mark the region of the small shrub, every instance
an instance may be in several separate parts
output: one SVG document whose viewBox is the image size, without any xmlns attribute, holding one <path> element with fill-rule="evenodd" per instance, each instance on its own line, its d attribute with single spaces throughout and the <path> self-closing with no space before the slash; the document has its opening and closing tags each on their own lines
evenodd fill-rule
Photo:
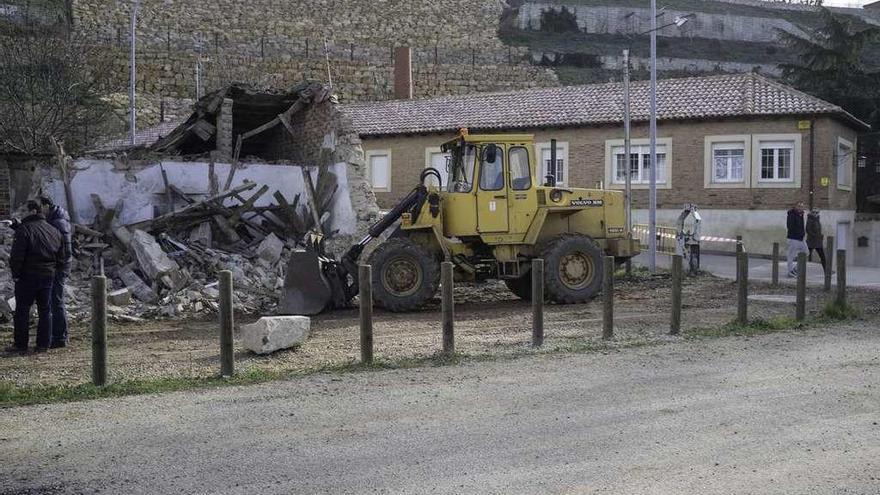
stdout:
<svg viewBox="0 0 880 495">
<path fill-rule="evenodd" d="M 841 304 L 835 300 L 828 303 L 823 310 L 822 315 L 833 320 L 846 320 L 857 319 L 859 316 L 859 311 L 854 307 L 847 304 Z"/>
</svg>

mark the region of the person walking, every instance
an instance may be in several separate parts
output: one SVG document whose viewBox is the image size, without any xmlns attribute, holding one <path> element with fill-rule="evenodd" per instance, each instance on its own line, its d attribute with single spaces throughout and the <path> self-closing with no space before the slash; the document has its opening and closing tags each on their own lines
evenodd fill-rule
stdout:
<svg viewBox="0 0 880 495">
<path fill-rule="evenodd" d="M 31 307 L 36 303 L 39 317 L 35 352 L 45 352 L 51 344 L 52 326 L 50 305 L 52 286 L 56 272 L 62 269 L 64 259 L 62 234 L 45 220 L 40 203 L 36 201 L 28 201 L 27 208 L 29 215 L 17 226 L 12 247 L 10 253 L 9 264 L 15 284 L 14 341 L 13 346 L 7 347 L 5 351 L 22 354 L 26 353 L 28 348 Z"/>
<path fill-rule="evenodd" d="M 824 237 L 822 230 L 819 211 L 815 208 L 807 214 L 806 227 L 806 243 L 811 257 L 814 249 L 819 256 L 823 270 L 827 272 L 826 257 L 823 246 Z"/>
<path fill-rule="evenodd" d="M 787 265 L 788 277 L 794 277 L 797 275 L 796 262 L 799 252 L 808 253 L 808 248 L 804 241 L 805 235 L 804 206 L 804 202 L 797 202 L 792 209 L 787 212 Z"/>
<path fill-rule="evenodd" d="M 58 230 L 62 234 L 63 254 L 63 267 L 55 273 L 52 288 L 51 299 L 52 335 L 51 348 L 58 348 L 65 347 L 68 343 L 68 322 L 65 305 L 65 285 L 70 273 L 72 254 L 72 237 L 70 217 L 67 211 L 59 206 L 55 205 L 53 200 L 47 196 L 40 196 L 39 200 L 47 222 Z"/>
</svg>

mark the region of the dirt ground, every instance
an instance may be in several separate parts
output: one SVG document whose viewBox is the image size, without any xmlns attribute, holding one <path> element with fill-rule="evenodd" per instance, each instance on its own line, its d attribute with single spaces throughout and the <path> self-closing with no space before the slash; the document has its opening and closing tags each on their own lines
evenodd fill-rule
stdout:
<svg viewBox="0 0 880 495">
<path fill-rule="evenodd" d="M 219 371 L 219 342 L 217 321 L 213 318 L 200 320 L 159 320 L 134 323 L 110 323 L 108 339 L 109 380 L 116 381 L 159 378 L 212 376 Z M 476 286 L 456 286 L 456 351 L 468 355 L 500 355 L 524 352 L 530 348 L 531 324 L 531 305 L 512 296 L 501 283 L 494 282 Z M 243 350 L 236 338 L 236 370 L 306 371 L 355 362 L 359 357 L 358 310 L 354 308 L 325 314 L 312 319 L 311 338 L 300 347 L 260 357 Z M 634 280 L 618 279 L 615 288 L 615 336 L 612 346 L 684 338 L 668 336 L 670 307 L 670 281 L 667 275 L 642 275 Z M 90 334 L 88 322 L 76 322 L 71 327 L 71 346 L 40 355 L 12 356 L 0 358 L 0 380 L 22 385 L 87 383 L 90 379 Z M 416 313 L 396 314 L 376 310 L 374 317 L 375 359 L 392 360 L 429 357 L 441 348 L 440 302 L 438 298 Z M 687 279 L 684 288 L 683 331 L 719 326 L 732 321 L 736 313 L 736 286 L 734 282 L 706 275 Z M 585 305 L 549 305 L 545 307 L 545 347 L 551 350 L 601 342 L 602 303 L 600 298 Z M 794 304 L 750 301 L 749 314 L 751 319 L 794 315 Z M 875 321 L 880 310 L 877 292 L 852 290 L 849 297 L 852 304 L 862 309 L 864 317 Z M 795 295 L 792 287 L 771 288 L 768 284 L 752 283 L 749 295 Z M 817 288 L 810 288 L 808 294 L 808 311 L 819 311 L 832 296 Z M 0 342 L 11 342 L 11 326 L 0 328 Z M 257 319 L 256 315 L 237 315 L 236 323 L 247 323 Z"/>
</svg>

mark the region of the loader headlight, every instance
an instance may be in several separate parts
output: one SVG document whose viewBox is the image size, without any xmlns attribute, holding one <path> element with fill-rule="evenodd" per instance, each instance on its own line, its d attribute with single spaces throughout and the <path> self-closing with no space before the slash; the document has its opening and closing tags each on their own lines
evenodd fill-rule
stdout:
<svg viewBox="0 0 880 495">
<path fill-rule="evenodd" d="M 561 190 L 555 189 L 550 192 L 550 199 L 554 202 L 560 202 L 562 199 L 563 194 Z"/>
</svg>

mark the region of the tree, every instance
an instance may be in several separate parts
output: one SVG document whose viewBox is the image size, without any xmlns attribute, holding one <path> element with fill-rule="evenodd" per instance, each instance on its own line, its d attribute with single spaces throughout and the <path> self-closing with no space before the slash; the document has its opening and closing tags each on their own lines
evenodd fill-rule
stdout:
<svg viewBox="0 0 880 495">
<path fill-rule="evenodd" d="M 75 151 L 86 145 L 89 138 L 101 134 L 112 120 L 110 106 L 100 98 L 110 76 L 109 59 L 93 48 L 62 31 L 28 28 L 22 28 L 17 32 L 0 37 L 0 150 L 26 154 L 37 154 L 51 151 L 50 142 L 51 138 L 64 142 L 68 150 Z"/>
<path fill-rule="evenodd" d="M 778 34 L 780 41 L 797 56 L 799 62 L 781 65 L 784 79 L 797 88 L 838 105 L 860 118 L 870 123 L 880 122 L 880 93 L 878 87 L 880 76 L 876 71 L 869 70 L 864 61 L 865 46 L 880 39 L 880 29 L 873 27 L 855 27 L 851 17 L 836 14 L 823 7 L 819 11 L 823 24 L 808 39 L 780 30 Z"/>
</svg>

